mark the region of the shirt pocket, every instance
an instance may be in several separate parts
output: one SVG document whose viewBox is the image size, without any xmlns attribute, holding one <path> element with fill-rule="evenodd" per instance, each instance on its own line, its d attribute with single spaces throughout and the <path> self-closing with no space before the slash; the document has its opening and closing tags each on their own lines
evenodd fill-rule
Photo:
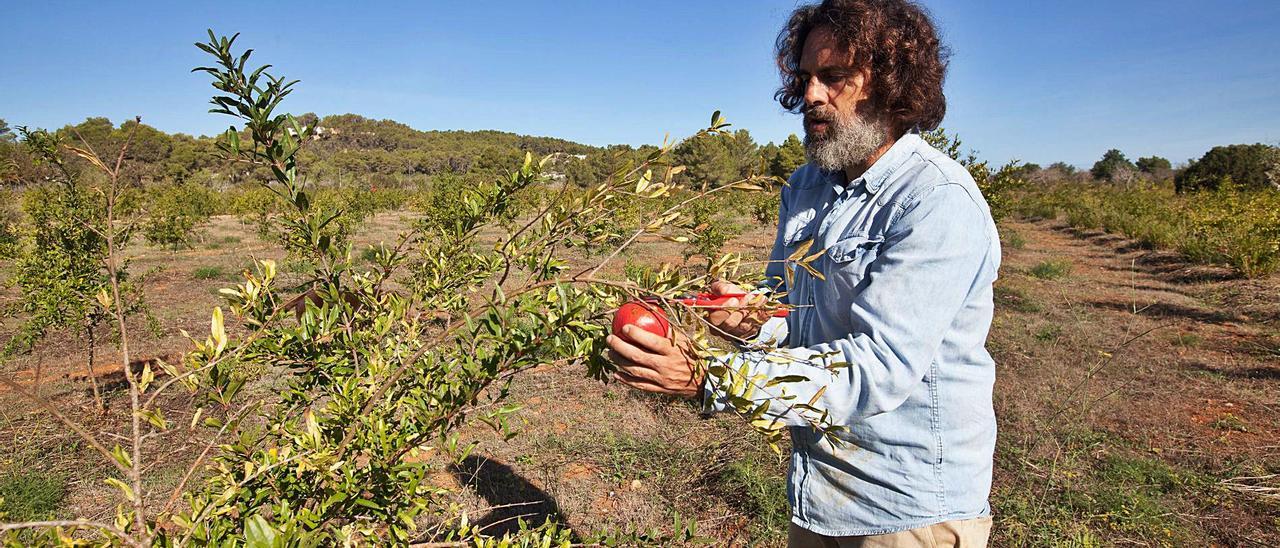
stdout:
<svg viewBox="0 0 1280 548">
<path fill-rule="evenodd" d="M 802 211 L 798 212 L 786 220 L 783 229 L 783 242 L 788 252 L 792 251 L 797 248 L 799 244 L 813 237 L 815 228 L 813 220 L 816 216 L 816 212 L 812 209 Z"/>
<path fill-rule="evenodd" d="M 860 235 L 845 237 L 829 246 L 826 251 L 828 267 L 824 273 L 833 292 L 832 297 L 849 297 L 848 292 L 861 282 L 870 266 L 878 255 L 885 238 Z"/>
</svg>

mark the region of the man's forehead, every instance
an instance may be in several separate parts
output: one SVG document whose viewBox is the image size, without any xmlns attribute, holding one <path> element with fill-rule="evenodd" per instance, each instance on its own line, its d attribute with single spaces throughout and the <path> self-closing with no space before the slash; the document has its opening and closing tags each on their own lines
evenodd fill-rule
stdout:
<svg viewBox="0 0 1280 548">
<path fill-rule="evenodd" d="M 848 48 L 841 47 L 834 33 L 828 26 L 820 26 L 809 32 L 805 40 L 800 63 L 801 68 L 810 69 L 837 67 L 849 67 L 853 65 L 853 57 Z"/>
</svg>

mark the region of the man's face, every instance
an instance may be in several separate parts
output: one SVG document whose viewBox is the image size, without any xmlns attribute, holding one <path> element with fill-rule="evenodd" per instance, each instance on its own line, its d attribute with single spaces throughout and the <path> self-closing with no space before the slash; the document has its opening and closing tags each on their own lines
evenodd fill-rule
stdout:
<svg viewBox="0 0 1280 548">
<path fill-rule="evenodd" d="M 840 47 L 834 35 L 828 27 L 818 27 L 807 35 L 796 76 L 805 86 L 804 124 L 806 153 L 810 161 L 827 170 L 840 170 L 863 163 L 887 140 L 887 130 L 866 111 L 870 110 L 868 83 L 871 76 L 868 69 L 855 67 L 852 54 L 845 48 Z"/>
</svg>

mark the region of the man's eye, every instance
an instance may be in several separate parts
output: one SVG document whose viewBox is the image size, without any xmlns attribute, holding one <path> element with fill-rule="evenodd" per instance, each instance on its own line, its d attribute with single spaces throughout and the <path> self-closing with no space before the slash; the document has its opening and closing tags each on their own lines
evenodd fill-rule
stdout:
<svg viewBox="0 0 1280 548">
<path fill-rule="evenodd" d="M 827 72 L 821 74 L 819 77 L 823 83 L 829 86 L 835 84 L 842 82 L 847 76 L 844 72 Z"/>
</svg>

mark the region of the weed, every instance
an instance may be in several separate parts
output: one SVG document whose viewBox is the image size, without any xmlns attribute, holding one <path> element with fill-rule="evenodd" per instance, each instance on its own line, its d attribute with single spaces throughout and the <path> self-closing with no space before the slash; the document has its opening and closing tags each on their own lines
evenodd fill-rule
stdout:
<svg viewBox="0 0 1280 548">
<path fill-rule="evenodd" d="M 1061 336 L 1062 330 L 1061 326 L 1054 324 L 1043 327 L 1036 332 L 1034 336 L 1037 340 L 1044 342 L 1048 342 L 1056 340 Z"/>
<path fill-rule="evenodd" d="M 224 278 L 225 272 L 221 266 L 213 266 L 204 266 L 196 268 L 192 273 L 192 278 L 199 280 L 212 280 Z"/>
<path fill-rule="evenodd" d="M 7 473 L 0 477 L 0 514 L 4 514 L 4 521 L 18 522 L 51 519 L 65 496 L 65 482 L 60 476 L 24 470 L 17 473 Z"/>
<path fill-rule="evenodd" d="M 790 515 L 787 499 L 785 478 L 779 475 L 768 466 L 755 459 L 747 458 L 730 463 L 721 473 L 717 479 L 717 485 L 732 502 L 753 516 L 754 537 L 761 538 L 780 535 L 786 530 Z"/>
<path fill-rule="evenodd" d="M 1175 336 L 1175 342 L 1180 346 L 1188 348 L 1197 348 L 1201 346 L 1204 341 L 1203 337 L 1193 333 L 1181 333 Z"/>
<path fill-rule="evenodd" d="M 1037 313 L 1042 311 L 1042 307 L 1031 299 L 1023 290 L 1002 285 L 996 285 L 994 288 L 994 299 L 997 306 L 1009 308 L 1017 312 L 1026 313 Z"/>
<path fill-rule="evenodd" d="M 1002 231 L 1004 245 L 1013 249 L 1024 249 L 1026 244 L 1025 238 L 1019 233 L 1015 231 L 1006 229 L 1007 230 Z"/>
<path fill-rule="evenodd" d="M 1231 413 L 1225 413 L 1209 425 L 1218 430 L 1241 432 L 1248 432 L 1247 424 L 1239 417 Z"/>
<path fill-rule="evenodd" d="M 308 273 L 313 271 L 317 267 L 313 261 L 302 259 L 304 260 L 289 260 L 284 263 L 281 268 L 284 272 L 293 273 Z"/>
<path fill-rule="evenodd" d="M 1030 269 L 1028 273 L 1032 276 L 1039 279 L 1048 280 L 1058 279 L 1069 275 L 1072 267 L 1071 261 L 1066 259 L 1060 259 L 1045 261 L 1037 264 Z"/>
</svg>

